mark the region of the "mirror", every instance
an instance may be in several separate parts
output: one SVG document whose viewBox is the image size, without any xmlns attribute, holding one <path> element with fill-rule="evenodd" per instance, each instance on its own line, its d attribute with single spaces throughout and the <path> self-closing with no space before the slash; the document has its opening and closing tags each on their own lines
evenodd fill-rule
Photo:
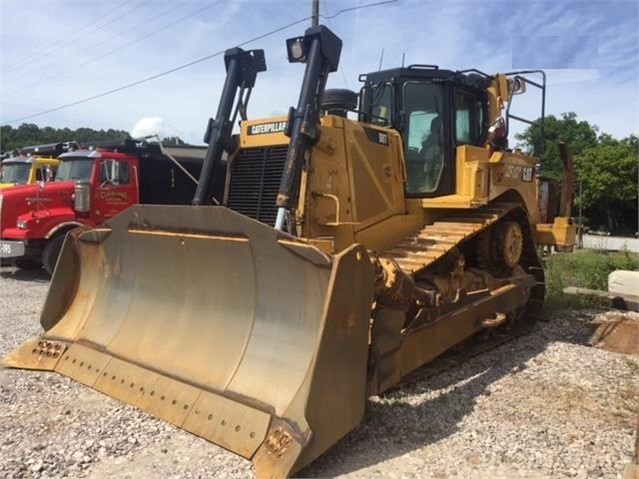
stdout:
<svg viewBox="0 0 639 479">
<path fill-rule="evenodd" d="M 526 92 L 526 83 L 523 78 L 519 76 L 515 76 L 514 78 L 508 80 L 508 85 L 509 91 L 511 95 L 517 95 L 522 94 Z"/>
<path fill-rule="evenodd" d="M 111 172 L 110 179 L 111 183 L 112 183 L 116 185 L 120 183 L 120 163 L 116 161 L 111 161 L 110 163 Z"/>
<path fill-rule="evenodd" d="M 115 160 L 107 160 L 101 163 L 100 174 L 100 182 L 102 186 L 107 183 L 116 186 L 120 183 L 120 163 Z"/>
</svg>

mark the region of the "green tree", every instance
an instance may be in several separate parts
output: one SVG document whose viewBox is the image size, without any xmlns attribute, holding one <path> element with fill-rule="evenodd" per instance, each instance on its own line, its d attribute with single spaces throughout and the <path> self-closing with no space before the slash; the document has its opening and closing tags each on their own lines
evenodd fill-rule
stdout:
<svg viewBox="0 0 639 479">
<path fill-rule="evenodd" d="M 609 231 L 616 232 L 623 228 L 636 230 L 639 164 L 638 160 L 637 137 L 633 135 L 620 141 L 608 138 L 599 145 L 581 152 L 575 159 L 578 176 L 583 183 L 583 207 L 589 211 L 590 216 L 598 217 L 605 220 Z M 634 224 L 623 224 L 631 221 Z"/>
<path fill-rule="evenodd" d="M 639 153 L 639 137 L 636 135 L 632 135 L 628 137 L 621 140 L 621 143 L 631 148 L 637 153 Z"/>
<path fill-rule="evenodd" d="M 165 145 L 178 145 L 180 146 L 188 144 L 181 139 L 182 138 L 176 137 L 166 137 L 162 139 L 162 144 Z"/>
<path fill-rule="evenodd" d="M 542 131 L 539 125 L 531 125 L 522 133 L 516 135 L 518 146 L 528 153 L 540 159 L 541 174 L 546 177 L 560 179 L 563 175 L 563 167 L 560 159 L 558 146 L 559 142 L 564 142 L 569 145 L 573 156 L 577 156 L 587 149 L 597 146 L 599 140 L 598 133 L 599 129 L 596 125 L 592 125 L 586 121 L 579 121 L 575 112 L 562 113 L 561 118 L 550 115 L 545 118 L 544 125 L 544 141 L 542 145 Z M 608 141 L 611 135 L 602 134 L 604 140 Z"/>
<path fill-rule="evenodd" d="M 110 129 L 106 130 L 96 130 L 84 127 L 73 130 L 66 128 L 57 129 L 47 126 L 41 128 L 34 124 L 24 123 L 16 128 L 6 125 L 0 126 L 0 149 L 2 153 L 9 151 L 13 151 L 28 146 L 65 141 L 77 141 L 81 143 L 89 143 L 93 141 L 116 140 L 122 140 L 130 137 L 127 131 Z"/>
<path fill-rule="evenodd" d="M 14 130 L 8 125 L 4 125 L 0 127 L 0 152 L 4 153 L 11 150 L 11 145 L 13 144 Z"/>
</svg>

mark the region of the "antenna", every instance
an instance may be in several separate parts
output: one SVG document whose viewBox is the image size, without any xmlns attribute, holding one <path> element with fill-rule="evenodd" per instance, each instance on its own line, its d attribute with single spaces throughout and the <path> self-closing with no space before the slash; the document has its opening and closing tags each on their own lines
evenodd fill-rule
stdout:
<svg viewBox="0 0 639 479">
<path fill-rule="evenodd" d="M 383 60 L 384 54 L 384 48 L 382 48 L 381 51 L 379 64 L 378 71 L 380 71 L 382 67 Z"/>
<path fill-rule="evenodd" d="M 404 68 L 405 60 L 405 51 L 402 55 L 402 58 L 401 67 Z"/>
</svg>

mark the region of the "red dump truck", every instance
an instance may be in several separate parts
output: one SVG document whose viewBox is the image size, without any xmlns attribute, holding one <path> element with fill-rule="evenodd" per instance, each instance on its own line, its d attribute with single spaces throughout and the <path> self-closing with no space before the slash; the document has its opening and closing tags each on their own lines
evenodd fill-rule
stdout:
<svg viewBox="0 0 639 479">
<path fill-rule="evenodd" d="M 43 268 L 51 275 L 67 232 L 79 226 L 96 226 L 134 204 L 189 204 L 193 198 L 202 163 L 206 153 L 206 147 L 190 146 L 166 146 L 131 140 L 118 143 L 97 144 L 92 147 L 69 152 L 59 155 L 60 165 L 54 182 L 33 185 L 17 186 L 0 193 L 0 256 L 4 265 L 9 258 L 15 266 L 25 269 Z M 221 191 L 224 185 L 219 185 L 214 191 Z"/>
</svg>

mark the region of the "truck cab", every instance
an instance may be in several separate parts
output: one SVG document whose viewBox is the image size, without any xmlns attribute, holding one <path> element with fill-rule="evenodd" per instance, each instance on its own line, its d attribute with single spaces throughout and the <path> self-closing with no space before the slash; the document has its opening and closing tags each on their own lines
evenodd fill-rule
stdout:
<svg viewBox="0 0 639 479">
<path fill-rule="evenodd" d="M 192 199 L 206 147 L 166 148 L 181 160 L 174 162 L 161 152 L 157 145 L 141 145 L 128 141 L 118 147 L 83 149 L 61 154 L 58 158 L 60 164 L 54 181 L 10 188 L 0 193 L 0 259 L 10 258 L 16 266 L 25 269 L 37 269 L 44 267 L 51 275 L 67 232 L 79 226 L 95 227 L 132 205 L 140 203 L 163 204 L 188 204 Z"/>
<path fill-rule="evenodd" d="M 82 225 L 95 226 L 118 213 L 130 205 L 138 202 L 138 158 L 133 155 L 105 151 L 79 150 L 60 155 L 56 179 L 52 182 L 13 188 L 3 192 L 0 215 L 1 231 L 0 256 L 4 258 L 15 258 L 16 265 L 29 270 L 43 266 L 52 271 L 65 235 L 69 230 Z"/>
<path fill-rule="evenodd" d="M 51 157 L 25 156 L 20 155 L 8 158 L 2 161 L 0 169 L 0 190 L 19 185 L 33 184 L 42 181 L 50 181 L 54 180 L 60 161 Z"/>
</svg>

